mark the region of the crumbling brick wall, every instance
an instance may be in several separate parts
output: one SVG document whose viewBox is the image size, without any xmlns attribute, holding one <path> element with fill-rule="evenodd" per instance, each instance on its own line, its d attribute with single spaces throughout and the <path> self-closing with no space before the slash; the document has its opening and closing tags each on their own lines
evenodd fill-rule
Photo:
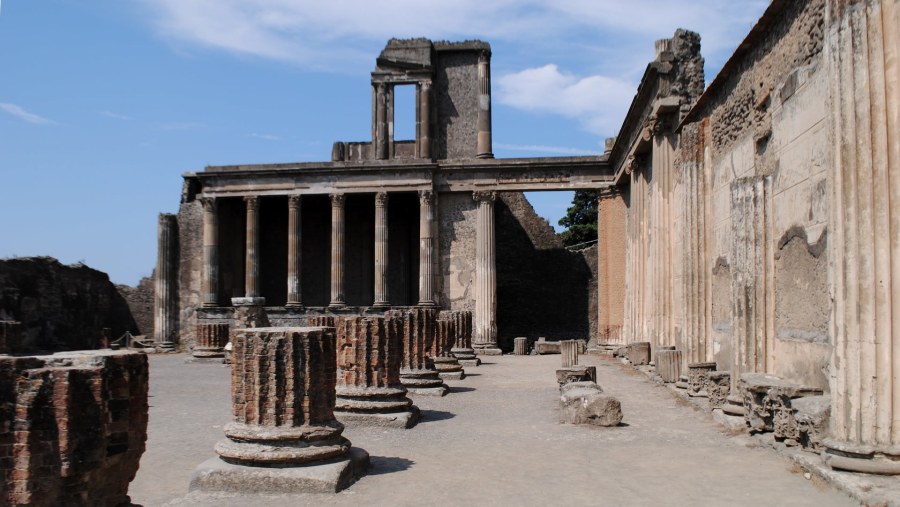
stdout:
<svg viewBox="0 0 900 507">
<path fill-rule="evenodd" d="M 127 488 L 138 468 L 139 460 L 145 448 L 147 422 L 148 364 L 146 355 L 133 352 L 93 351 L 86 353 L 63 353 L 50 356 L 0 357 L 0 505 L 61 506 L 114 506 L 128 502 Z"/>
<path fill-rule="evenodd" d="M 127 285 L 116 285 L 116 288 L 127 304 L 135 321 L 137 334 L 150 336 L 153 334 L 154 320 L 154 285 L 152 277 L 143 277 L 135 288 Z"/>
</svg>

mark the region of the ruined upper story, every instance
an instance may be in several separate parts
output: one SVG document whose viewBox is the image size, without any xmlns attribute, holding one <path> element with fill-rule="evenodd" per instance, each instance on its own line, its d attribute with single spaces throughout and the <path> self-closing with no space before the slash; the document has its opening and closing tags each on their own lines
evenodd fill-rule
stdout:
<svg viewBox="0 0 900 507">
<path fill-rule="evenodd" d="M 493 158 L 491 142 L 491 127 L 490 44 L 480 41 L 450 42 L 433 42 L 424 38 L 411 39 L 391 39 L 377 59 L 375 68 L 371 74 L 372 114 L 371 142 L 335 142 L 332 153 L 332 161 L 405 160 L 443 160 L 484 158 Z M 398 140 L 394 138 L 395 89 L 399 86 L 415 86 L 415 140 Z"/>
</svg>

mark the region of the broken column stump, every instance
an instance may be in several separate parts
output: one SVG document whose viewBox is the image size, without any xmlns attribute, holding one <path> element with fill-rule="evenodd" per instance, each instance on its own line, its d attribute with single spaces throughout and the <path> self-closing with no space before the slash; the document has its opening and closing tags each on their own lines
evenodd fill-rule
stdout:
<svg viewBox="0 0 900 507">
<path fill-rule="evenodd" d="M 465 378 L 465 373 L 463 368 L 459 361 L 451 352 L 457 338 L 456 319 L 453 318 L 453 312 L 441 311 L 438 316 L 435 326 L 435 344 L 433 348 L 433 358 L 435 369 L 439 372 L 439 376 L 443 379 L 461 380 Z"/>
<path fill-rule="evenodd" d="M 623 417 L 619 400 L 611 396 L 604 394 L 602 388 L 594 382 L 573 382 L 562 387 L 560 398 L 560 423 L 567 424 L 588 424 L 607 427 L 616 426 L 621 423 Z"/>
<path fill-rule="evenodd" d="M 471 311 L 452 311 L 452 317 L 455 322 L 457 332 L 456 343 L 451 349 L 451 354 L 464 366 L 479 366 L 482 362 L 476 355 L 472 344 L 473 322 L 473 316 Z"/>
<path fill-rule="evenodd" d="M 229 331 L 230 327 L 228 323 L 201 323 L 197 323 L 196 332 L 196 339 L 192 354 L 194 358 L 222 358 L 225 354 L 225 347 L 229 341 Z"/>
<path fill-rule="evenodd" d="M 627 356 L 630 362 L 635 366 L 648 365 L 650 362 L 650 358 L 651 346 L 650 342 L 636 342 L 627 345 Z"/>
<path fill-rule="evenodd" d="M 527 355 L 528 351 L 528 342 L 527 337 L 515 337 L 514 340 L 514 355 L 521 356 Z"/>
<path fill-rule="evenodd" d="M 449 389 L 443 382 L 434 366 L 434 362 L 429 356 L 429 352 L 434 345 L 435 337 L 435 321 L 437 309 L 414 308 L 407 310 L 393 310 L 386 312 L 385 316 L 388 333 L 399 337 L 403 351 L 400 374 L 400 381 L 407 389 L 410 394 L 440 396 L 446 395 Z"/>
<path fill-rule="evenodd" d="M 354 447 L 342 434 L 344 426 L 333 417 L 336 398 L 336 344 L 334 328 L 270 328 L 236 329 L 233 334 L 232 401 L 233 419 L 223 429 L 227 438 L 216 443 L 215 450 L 219 456 L 197 466 L 191 479 L 190 489 L 212 492 L 265 493 L 336 492 L 345 488 L 356 478 L 364 474 L 368 464 L 368 453 Z"/>
<path fill-rule="evenodd" d="M 682 351 L 671 349 L 673 350 L 658 350 L 656 360 L 656 370 L 664 383 L 676 383 L 681 375 L 681 369 L 683 357 Z"/>
<path fill-rule="evenodd" d="M 60 353 L 48 356 L 0 356 L 0 505 L 26 505 L 38 507 L 65 505 L 115 506 L 129 503 L 128 487 L 137 472 L 140 458 L 145 449 L 148 411 L 148 363 L 146 354 L 127 351 L 98 350 Z"/>
<path fill-rule="evenodd" d="M 680 375 L 675 383 L 675 387 L 678 389 L 687 390 L 689 387 L 689 383 L 688 376 L 683 374 L 681 375 Z"/>
<path fill-rule="evenodd" d="M 400 382 L 400 370 L 402 351 L 398 335 L 390 336 L 386 329 L 384 319 L 380 317 L 362 317 L 352 316 L 336 319 L 337 363 L 335 416 L 341 423 L 368 426 L 411 428 L 418 422 L 419 411 L 407 396 L 407 390 Z"/>
<path fill-rule="evenodd" d="M 706 377 L 709 372 L 715 371 L 717 366 L 715 362 L 702 362 L 698 363 L 692 363 L 688 365 L 688 395 L 694 397 L 707 397 L 706 386 Z"/>
<path fill-rule="evenodd" d="M 591 366 L 577 365 L 556 370 L 557 381 L 561 389 L 564 386 L 573 382 L 583 382 L 588 381 L 597 383 L 596 366 Z"/>
<path fill-rule="evenodd" d="M 574 366 L 578 364 L 578 357 L 579 353 L 578 348 L 578 343 L 574 340 L 565 340 L 560 342 L 559 342 L 562 366 L 564 368 Z"/>
<path fill-rule="evenodd" d="M 22 351 L 21 322 L 0 320 L 0 354 L 15 354 Z"/>
</svg>

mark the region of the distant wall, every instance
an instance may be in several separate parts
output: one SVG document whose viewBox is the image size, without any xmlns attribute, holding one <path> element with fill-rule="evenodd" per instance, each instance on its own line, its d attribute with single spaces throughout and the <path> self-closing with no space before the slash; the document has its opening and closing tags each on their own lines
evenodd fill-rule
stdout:
<svg viewBox="0 0 900 507">
<path fill-rule="evenodd" d="M 151 336 L 153 335 L 154 325 L 154 280 L 152 276 L 142 278 L 136 287 L 124 285 L 116 285 L 116 288 L 128 306 L 135 321 L 136 329 L 137 334 Z"/>
</svg>

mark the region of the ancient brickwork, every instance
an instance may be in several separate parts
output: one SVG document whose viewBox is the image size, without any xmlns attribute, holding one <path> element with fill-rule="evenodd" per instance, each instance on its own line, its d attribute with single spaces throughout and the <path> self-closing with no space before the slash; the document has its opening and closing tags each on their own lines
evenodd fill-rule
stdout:
<svg viewBox="0 0 900 507">
<path fill-rule="evenodd" d="M 106 274 L 80 264 L 65 266 L 50 257 L 0 259 L 0 320 L 12 320 L 21 322 L 22 348 L 24 352 L 74 350 L 94 349 L 98 347 L 105 328 L 109 328 L 112 337 L 116 338 L 127 331 L 137 334 L 136 326 L 128 306 Z"/>
<path fill-rule="evenodd" d="M 350 443 L 340 435 L 344 428 L 334 418 L 336 374 L 336 344 L 334 330 L 330 328 L 257 328 L 235 330 L 232 339 L 232 397 L 233 421 L 225 427 L 226 439 L 216 444 L 216 451 L 225 461 L 247 464 L 299 464 L 346 456 Z"/>
<path fill-rule="evenodd" d="M 435 345 L 435 323 L 438 313 L 438 309 L 424 308 L 414 308 L 406 310 L 392 310 L 385 313 L 387 331 L 392 340 L 398 337 L 402 347 L 402 355 L 400 375 L 401 381 L 411 393 L 445 395 L 447 390 L 434 366 L 433 353 Z"/>
<path fill-rule="evenodd" d="M 51 356 L 0 357 L 0 497 L 1 505 L 64 506 L 116 506 L 128 502 L 128 485 L 137 472 L 139 460 L 145 449 L 147 422 L 148 364 L 146 355 L 129 352 L 96 351 L 79 353 L 63 353 Z"/>
<path fill-rule="evenodd" d="M 227 323 L 210 323 L 202 322 L 197 324 L 196 339 L 192 352 L 193 357 L 206 357 L 211 358 L 220 357 L 224 357 L 224 348 L 229 341 L 229 333 L 230 325 Z"/>
<path fill-rule="evenodd" d="M 141 335 L 152 336 L 153 330 L 154 289 L 153 284 L 153 277 L 144 277 L 139 280 L 137 286 L 133 287 L 125 285 L 116 285 L 116 289 L 125 300 L 135 321 L 136 329 L 137 334 Z"/>
</svg>

